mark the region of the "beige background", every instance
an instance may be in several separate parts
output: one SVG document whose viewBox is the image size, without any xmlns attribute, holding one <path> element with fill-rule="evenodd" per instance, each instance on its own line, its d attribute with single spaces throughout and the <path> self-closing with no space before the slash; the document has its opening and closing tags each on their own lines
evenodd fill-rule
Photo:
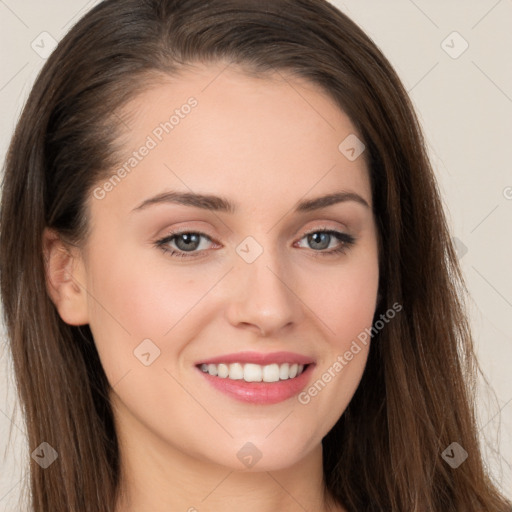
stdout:
<svg viewBox="0 0 512 512">
<path fill-rule="evenodd" d="M 424 129 L 446 207 L 471 295 L 471 315 L 481 364 L 496 394 L 483 386 L 481 393 L 479 426 L 488 463 L 496 480 L 512 499 L 512 379 L 509 367 L 512 361 L 512 237 L 512 68 L 509 61 L 512 50 L 512 0 L 449 1 L 403 0 L 372 1 L 348 0 L 332 2 L 360 25 L 377 44 L 395 67 L 411 95 Z M 50 40 L 45 31 L 58 41 L 81 16 L 98 2 L 79 0 L 0 0 L 0 158 L 3 162 L 11 134 L 31 86 L 45 59 L 30 46 L 45 38 L 47 48 Z M 5 336 L 2 329 L 0 357 L 0 511 L 15 511 L 29 452 L 25 444 L 23 421 L 18 411 Z M 10 422 L 14 422 L 12 443 L 8 446 L 7 435 Z"/>
</svg>

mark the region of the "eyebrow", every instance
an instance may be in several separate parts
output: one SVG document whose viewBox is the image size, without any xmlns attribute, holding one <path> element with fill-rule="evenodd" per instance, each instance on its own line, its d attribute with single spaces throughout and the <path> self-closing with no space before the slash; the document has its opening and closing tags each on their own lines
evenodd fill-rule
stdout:
<svg viewBox="0 0 512 512">
<path fill-rule="evenodd" d="M 142 210 L 152 205 L 171 203 L 200 208 L 208 210 L 228 213 L 232 214 L 237 211 L 237 204 L 224 197 L 206 194 L 201 194 L 185 192 L 167 191 L 145 200 L 138 206 L 132 210 L 132 212 Z M 334 204 L 352 201 L 360 204 L 370 209 L 370 207 L 367 201 L 355 192 L 341 192 L 333 193 L 315 198 L 299 201 L 295 206 L 295 212 L 302 213 L 308 212 L 324 208 Z"/>
</svg>

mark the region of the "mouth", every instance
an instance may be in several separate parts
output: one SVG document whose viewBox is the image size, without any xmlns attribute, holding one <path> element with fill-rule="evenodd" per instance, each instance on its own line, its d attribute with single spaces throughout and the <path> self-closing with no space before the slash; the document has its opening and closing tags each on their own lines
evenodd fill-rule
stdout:
<svg viewBox="0 0 512 512">
<path fill-rule="evenodd" d="M 251 352 L 241 352 L 198 362 L 195 366 L 200 373 L 213 388 L 236 400 L 248 403 L 265 405 L 278 403 L 291 398 L 304 389 L 310 380 L 316 364 L 313 359 L 302 355 L 285 352 L 266 354 Z"/>
<path fill-rule="evenodd" d="M 226 363 L 212 364 L 203 363 L 196 366 L 203 372 L 215 377 L 233 380 L 242 380 L 246 382 L 264 382 L 269 383 L 287 380 L 296 378 L 302 374 L 310 364 L 285 363 L 279 364 L 275 363 L 266 365 L 262 365 L 251 363 L 244 363 L 236 362 L 230 364 Z"/>
</svg>

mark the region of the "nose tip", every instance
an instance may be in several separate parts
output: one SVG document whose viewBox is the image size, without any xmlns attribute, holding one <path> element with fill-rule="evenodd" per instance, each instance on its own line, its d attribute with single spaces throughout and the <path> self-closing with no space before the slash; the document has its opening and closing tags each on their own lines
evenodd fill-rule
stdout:
<svg viewBox="0 0 512 512">
<path fill-rule="evenodd" d="M 292 278 L 286 275 L 281 276 L 271 268 L 273 263 L 278 269 L 279 267 L 275 258 L 268 259 L 269 255 L 261 255 L 256 261 L 250 264 L 243 262 L 237 270 L 235 280 L 237 284 L 235 291 L 231 291 L 231 300 L 228 309 L 228 319 L 234 325 L 255 328 L 262 337 L 267 337 L 298 321 L 299 311 L 298 301 L 286 280 Z"/>
</svg>

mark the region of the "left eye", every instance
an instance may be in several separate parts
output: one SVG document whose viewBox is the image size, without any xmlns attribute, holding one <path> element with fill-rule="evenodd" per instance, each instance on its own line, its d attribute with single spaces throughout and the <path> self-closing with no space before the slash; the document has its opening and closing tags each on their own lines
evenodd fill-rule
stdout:
<svg viewBox="0 0 512 512">
<path fill-rule="evenodd" d="M 308 242 L 315 244 L 313 245 L 325 245 L 325 241 L 327 240 L 327 247 L 321 247 L 320 248 L 326 249 L 330 244 L 329 242 L 333 240 L 333 238 L 341 242 L 341 249 L 335 247 L 334 250 L 326 251 L 321 251 L 328 254 L 335 252 L 340 252 L 341 250 L 346 248 L 354 242 L 354 238 L 347 234 L 332 230 L 317 230 L 304 235 L 303 239 L 307 238 Z M 318 249 L 320 247 L 315 247 Z"/>
<path fill-rule="evenodd" d="M 196 232 L 181 232 L 177 233 L 172 233 L 154 244 L 173 257 L 197 257 L 203 250 L 198 251 L 202 237 L 211 242 L 211 238 L 204 233 Z M 300 240 L 307 239 L 307 242 L 312 243 L 316 248 L 315 252 L 325 256 L 337 253 L 345 253 L 355 242 L 355 238 L 351 235 L 333 230 L 317 230 L 305 234 Z M 338 246 L 327 250 L 333 238 L 338 240 Z M 169 245 L 175 243 L 175 247 Z"/>
<path fill-rule="evenodd" d="M 198 249 L 198 245 L 200 245 L 200 239 L 204 238 L 211 241 L 210 237 L 202 233 L 194 232 L 182 232 L 172 234 L 172 233 L 161 240 L 157 241 L 157 245 L 172 256 L 183 257 L 195 257 L 197 254 L 185 254 L 188 252 L 194 251 Z M 178 250 L 176 251 L 173 247 L 169 247 L 169 243 L 175 243 Z"/>
</svg>

